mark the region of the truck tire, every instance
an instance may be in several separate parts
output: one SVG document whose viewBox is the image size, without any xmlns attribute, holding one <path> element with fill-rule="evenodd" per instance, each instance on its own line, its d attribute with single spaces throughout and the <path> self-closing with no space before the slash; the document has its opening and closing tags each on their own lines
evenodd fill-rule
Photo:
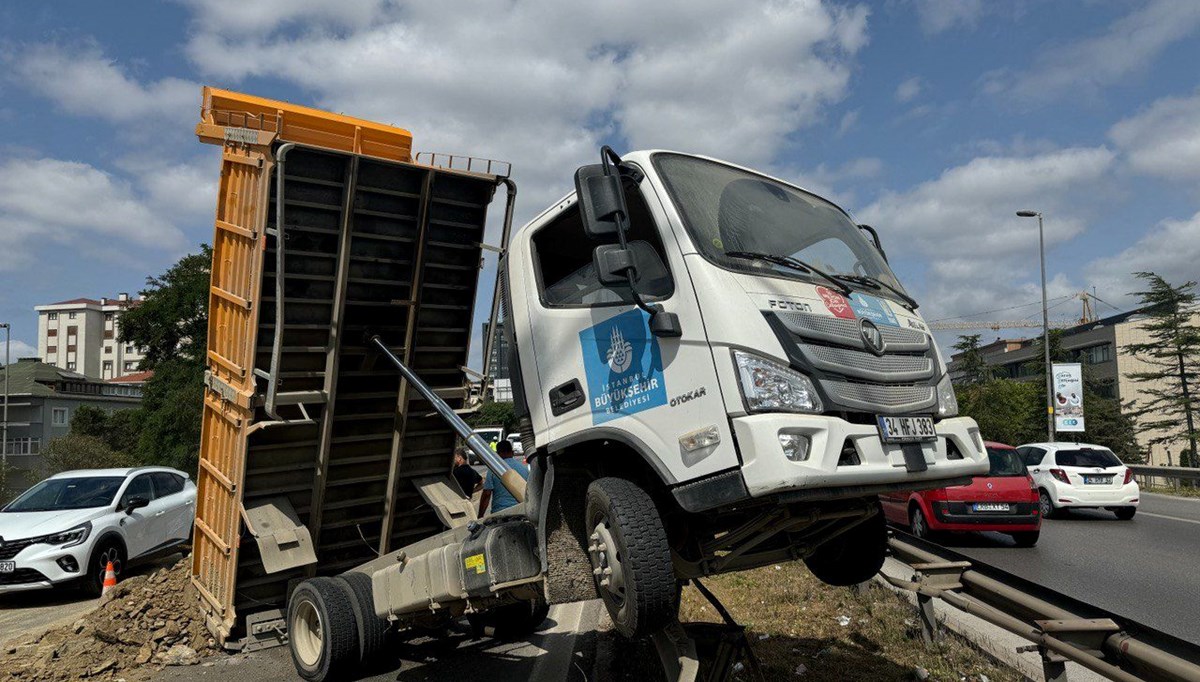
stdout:
<svg viewBox="0 0 1200 682">
<path fill-rule="evenodd" d="M 816 551 L 804 559 L 809 570 L 821 581 L 833 586 L 849 586 L 865 582 L 878 573 L 884 563 L 887 547 L 887 532 L 884 518 L 877 505 L 874 514 L 851 529 L 818 547 Z"/>
<path fill-rule="evenodd" d="M 350 590 L 354 598 L 351 603 L 358 628 L 359 642 L 359 662 L 365 665 L 376 663 L 386 649 L 386 639 L 389 626 L 387 621 L 377 616 L 374 609 L 372 580 L 370 576 L 357 572 L 348 572 L 336 577 Z"/>
<path fill-rule="evenodd" d="M 666 534 L 660 515 L 651 498 L 643 489 L 625 479 L 608 477 L 595 480 L 588 487 L 585 512 L 586 532 L 590 533 L 588 552 L 592 563 L 595 586 L 618 632 L 628 638 L 637 638 L 654 633 L 666 626 L 677 614 L 676 591 L 677 587 Z"/>
<path fill-rule="evenodd" d="M 533 633 L 545 622 L 550 606 L 543 598 L 530 601 L 522 601 L 506 605 L 486 612 L 471 614 L 468 618 L 476 637 L 489 636 L 503 640 L 515 640 L 524 638 Z"/>
<path fill-rule="evenodd" d="M 287 619 L 291 656 L 297 672 L 302 678 L 311 682 L 345 679 L 359 662 L 359 636 L 353 605 L 353 594 L 347 584 L 328 577 L 318 577 L 301 582 L 294 590 L 288 602 Z"/>
</svg>

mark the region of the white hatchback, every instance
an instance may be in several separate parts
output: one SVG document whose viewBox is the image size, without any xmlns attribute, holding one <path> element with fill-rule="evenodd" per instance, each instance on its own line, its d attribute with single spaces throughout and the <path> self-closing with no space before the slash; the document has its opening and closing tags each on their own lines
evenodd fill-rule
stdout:
<svg viewBox="0 0 1200 682">
<path fill-rule="evenodd" d="M 1017 450 L 1021 456 L 1039 491 L 1039 505 L 1042 518 L 1051 518 L 1060 510 L 1070 508 L 1103 508 L 1115 513 L 1120 520 L 1133 519 L 1137 509 L 1140 491 L 1131 471 L 1108 449 L 1098 445 L 1067 443 L 1038 443 L 1019 446 Z"/>
<path fill-rule="evenodd" d="M 76 581 L 87 591 L 100 594 L 107 564 L 111 561 L 118 576 L 131 564 L 168 553 L 191 537 L 197 488 L 184 472 L 164 467 L 131 468 L 84 470 L 60 473 L 38 483 L 0 510 L 0 593 L 44 588 Z"/>
</svg>

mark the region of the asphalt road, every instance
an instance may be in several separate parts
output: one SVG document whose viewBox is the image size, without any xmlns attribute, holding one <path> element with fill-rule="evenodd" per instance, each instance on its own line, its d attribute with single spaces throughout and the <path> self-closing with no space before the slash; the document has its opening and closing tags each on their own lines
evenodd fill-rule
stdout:
<svg viewBox="0 0 1200 682">
<path fill-rule="evenodd" d="M 1061 518 L 1044 520 L 1038 545 L 1030 549 L 1015 548 L 1007 536 L 992 533 L 953 535 L 941 541 L 949 548 L 1076 599 L 1139 622 L 1189 642 L 1200 643 L 1200 500 L 1142 493 L 1138 514 L 1131 521 L 1119 521 L 1108 511 L 1077 510 Z"/>
<path fill-rule="evenodd" d="M 439 638 L 415 635 L 399 644 L 394 657 L 371 676 L 362 678 L 362 682 L 413 682 L 429 680 L 526 680 L 533 682 L 585 682 L 594 678 L 595 658 L 600 630 L 607 617 L 600 602 L 592 601 L 554 606 L 539 631 L 525 641 L 507 642 L 487 638 L 473 639 L 464 624 L 450 629 Z M 287 646 L 218 659 L 215 664 L 163 669 L 152 679 L 175 682 L 203 682 L 231 679 L 252 679 L 256 682 L 294 681 L 298 679 Z"/>
</svg>

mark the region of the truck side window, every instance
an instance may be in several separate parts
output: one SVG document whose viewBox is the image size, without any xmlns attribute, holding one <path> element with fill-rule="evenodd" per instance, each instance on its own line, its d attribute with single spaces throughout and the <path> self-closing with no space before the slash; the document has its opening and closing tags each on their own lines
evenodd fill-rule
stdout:
<svg viewBox="0 0 1200 682">
<path fill-rule="evenodd" d="M 533 237 L 534 261 L 542 300 L 548 307 L 588 307 L 629 304 L 634 301 L 628 286 L 608 286 L 601 284 L 593 265 L 593 251 L 598 244 L 587 239 L 584 233 L 578 207 L 574 205 L 566 209 L 556 219 L 540 228 Z M 667 266 L 662 243 L 652 217 L 639 190 L 626 184 L 626 198 L 630 216 L 629 243 L 641 264 L 638 276 L 638 290 L 646 300 L 660 300 L 668 298 L 675 288 Z"/>
</svg>

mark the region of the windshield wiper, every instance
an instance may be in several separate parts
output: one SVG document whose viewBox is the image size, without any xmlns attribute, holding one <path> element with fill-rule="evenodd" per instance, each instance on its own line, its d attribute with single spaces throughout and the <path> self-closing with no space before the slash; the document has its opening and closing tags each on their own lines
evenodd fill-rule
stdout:
<svg viewBox="0 0 1200 682">
<path fill-rule="evenodd" d="M 836 274 L 831 277 L 841 280 L 865 285 L 877 289 L 886 289 L 898 296 L 910 311 L 915 311 L 919 306 L 915 300 L 905 293 L 893 286 L 877 278 L 865 275 L 854 275 Z"/>
<path fill-rule="evenodd" d="M 814 274 L 828 281 L 845 296 L 850 296 L 853 292 L 851 288 L 831 275 L 811 265 L 793 257 L 759 252 L 743 251 L 731 251 L 725 253 L 726 256 L 767 262 L 801 272 Z"/>
</svg>

